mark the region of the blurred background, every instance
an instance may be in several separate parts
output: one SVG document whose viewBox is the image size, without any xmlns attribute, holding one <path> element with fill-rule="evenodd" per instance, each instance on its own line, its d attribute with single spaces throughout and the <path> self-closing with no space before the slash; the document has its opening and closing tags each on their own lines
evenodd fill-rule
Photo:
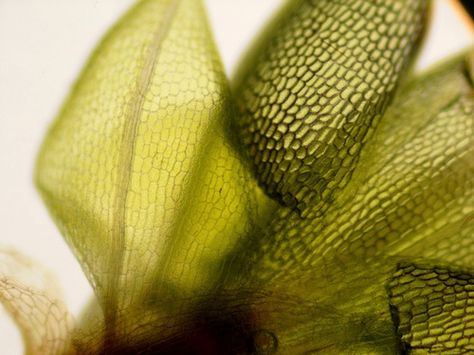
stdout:
<svg viewBox="0 0 474 355">
<path fill-rule="evenodd" d="M 78 264 L 50 219 L 32 184 L 32 173 L 35 157 L 41 140 L 89 54 L 102 35 L 131 4 L 134 0 L 0 0 L 0 246 L 12 247 L 29 256 L 53 272 L 62 291 L 65 303 L 76 316 L 89 297 L 92 291 Z M 205 0 L 208 7 L 210 20 L 226 71 L 230 74 L 242 52 L 265 21 L 283 0 Z M 473 26 L 469 27 L 454 5 L 456 1 L 446 0 L 435 0 L 432 25 L 417 68 L 422 69 L 448 54 L 474 43 Z M 0 306 L 0 353 L 9 355 L 22 354 L 21 336 L 7 315 Z"/>
</svg>

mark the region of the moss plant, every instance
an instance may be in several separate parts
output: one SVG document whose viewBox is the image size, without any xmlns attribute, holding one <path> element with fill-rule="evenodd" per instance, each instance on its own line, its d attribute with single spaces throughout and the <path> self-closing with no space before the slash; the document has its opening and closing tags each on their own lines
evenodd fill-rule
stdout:
<svg viewBox="0 0 474 355">
<path fill-rule="evenodd" d="M 430 6 L 428 0 L 293 0 L 287 2 L 249 49 L 230 84 L 225 76 L 200 0 L 139 0 L 106 35 L 92 55 L 44 140 L 37 162 L 35 180 L 43 200 L 95 290 L 95 299 L 75 324 L 61 303 L 48 295 L 46 276 L 33 286 L 13 277 L 0 278 L 0 298 L 23 332 L 27 352 L 34 354 L 329 354 L 465 353 L 474 350 L 474 52 L 472 47 L 419 75 L 411 71 L 425 31 Z M 13 255 L 9 255 L 14 270 L 29 269 Z"/>
</svg>

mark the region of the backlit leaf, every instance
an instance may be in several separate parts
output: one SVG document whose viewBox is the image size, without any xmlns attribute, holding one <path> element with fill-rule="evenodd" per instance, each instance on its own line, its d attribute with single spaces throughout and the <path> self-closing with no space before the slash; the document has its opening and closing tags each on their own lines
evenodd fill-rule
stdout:
<svg viewBox="0 0 474 355">
<path fill-rule="evenodd" d="M 388 286 L 394 319 L 403 349 L 411 354 L 461 354 L 474 352 L 474 309 L 473 305 L 474 295 L 474 276 L 470 272 L 425 264 L 401 263 Z"/>
<path fill-rule="evenodd" d="M 302 216 L 323 214 L 336 193 L 345 186 L 357 162 L 358 155 L 390 101 L 402 75 L 410 62 L 420 42 L 429 2 L 425 0 L 368 1 L 362 0 L 338 1 L 326 0 L 300 1 L 289 2 L 278 18 L 272 23 L 244 60 L 234 83 L 237 102 L 240 114 L 237 118 L 243 140 L 248 148 L 257 178 L 268 194 L 300 212 Z"/>
<path fill-rule="evenodd" d="M 25 353 L 31 355 L 48 355 L 63 354 L 70 347 L 70 332 L 73 326 L 71 317 L 63 304 L 54 290 L 54 283 L 49 274 L 40 267 L 19 253 L 9 250 L 0 250 L 0 303 L 8 312 L 20 330 L 24 341 Z"/>
<path fill-rule="evenodd" d="M 451 243 L 449 238 L 462 238 L 464 232 L 459 228 L 473 213 L 473 166 L 474 108 L 473 89 L 468 70 L 472 54 L 472 50 L 429 72 L 407 85 L 383 118 L 372 139 L 368 142 L 351 179 L 345 188 L 334 200 L 324 215 L 316 218 L 302 218 L 296 213 L 282 208 L 269 226 L 266 237 L 253 242 L 260 244 L 248 253 L 241 253 L 250 257 L 241 263 L 259 279 L 288 278 L 303 272 L 317 272 L 325 261 L 334 257 L 344 260 L 359 258 L 365 259 L 378 255 L 433 256 L 437 253 L 453 261 L 462 262 L 461 255 L 470 260 L 470 253 L 459 251 L 469 243 L 470 238 L 443 250 L 433 247 L 444 240 L 444 246 Z M 434 248 L 425 250 L 426 242 Z"/>
<path fill-rule="evenodd" d="M 179 301 L 212 290 L 221 270 L 222 261 L 242 236 L 249 232 L 253 213 L 253 196 L 246 172 L 233 148 L 229 128 L 231 109 L 226 79 L 211 37 L 201 2 L 192 0 L 145 0 L 137 3 L 106 36 L 93 55 L 45 139 L 37 164 L 36 182 L 51 213 L 75 252 L 95 288 L 104 312 L 106 325 L 112 333 L 119 327 L 126 332 L 139 323 L 153 324 L 155 317 L 181 306 Z"/>
</svg>

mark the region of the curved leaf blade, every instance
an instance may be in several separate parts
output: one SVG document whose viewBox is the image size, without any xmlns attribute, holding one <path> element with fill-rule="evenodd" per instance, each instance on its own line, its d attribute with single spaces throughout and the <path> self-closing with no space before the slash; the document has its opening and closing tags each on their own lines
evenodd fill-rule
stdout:
<svg viewBox="0 0 474 355">
<path fill-rule="evenodd" d="M 238 121 L 242 138 L 248 149 L 258 180 L 267 193 L 285 205 L 297 209 L 302 216 L 322 215 L 336 194 L 346 185 L 357 162 L 359 153 L 387 107 L 402 76 L 416 51 L 423 32 L 429 1 L 424 0 L 410 1 L 404 0 L 371 2 L 355 0 L 341 2 L 305 0 L 296 0 L 289 3 L 252 49 L 239 71 L 234 85 L 240 116 Z"/>
<path fill-rule="evenodd" d="M 104 311 L 106 327 L 114 328 L 118 324 L 125 329 L 144 323 L 152 323 L 159 312 L 170 312 L 186 298 L 212 290 L 221 271 L 222 261 L 250 228 L 253 205 L 247 174 L 238 155 L 230 145 L 229 117 L 231 113 L 227 83 L 209 31 L 203 6 L 199 0 L 146 0 L 139 2 L 106 36 L 95 52 L 47 136 L 38 159 L 36 181 L 49 210 L 78 257 L 95 288 Z"/>
</svg>

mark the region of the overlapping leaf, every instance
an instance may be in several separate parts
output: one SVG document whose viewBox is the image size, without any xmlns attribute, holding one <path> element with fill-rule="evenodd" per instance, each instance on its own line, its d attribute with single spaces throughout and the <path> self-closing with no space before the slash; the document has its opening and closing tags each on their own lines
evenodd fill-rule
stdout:
<svg viewBox="0 0 474 355">
<path fill-rule="evenodd" d="M 344 324 L 347 320 L 372 321 L 362 315 L 379 315 L 379 325 L 368 331 L 372 336 L 386 334 L 385 345 L 389 347 L 396 339 L 389 336 L 392 321 L 384 286 L 400 257 L 428 257 L 472 267 L 473 224 L 468 222 L 473 212 L 474 138 L 473 54 L 471 50 L 403 86 L 399 95 L 376 127 L 377 120 L 373 121 L 351 164 L 333 167 L 336 172 L 327 185 L 322 176 L 316 176 L 305 191 L 296 177 L 302 170 L 287 168 L 292 164 L 300 164 L 298 156 L 289 154 L 286 161 L 277 157 L 295 149 L 290 143 L 299 140 L 288 130 L 280 131 L 279 127 L 286 126 L 285 119 L 293 119 L 292 113 L 280 107 L 274 111 L 282 117 L 274 117 L 263 108 L 284 89 L 288 78 L 278 73 L 277 56 L 270 57 L 281 43 L 280 53 L 291 52 L 291 32 L 284 25 L 304 26 L 302 18 L 294 15 L 296 19 L 279 22 L 281 37 L 269 35 L 271 39 L 262 46 L 260 57 L 253 52 L 254 58 L 261 58 L 259 65 L 244 70 L 245 79 L 239 79 L 239 88 L 245 96 L 240 101 L 243 132 L 260 181 L 269 194 L 278 197 L 281 192 L 302 191 L 303 205 L 296 199 L 296 210 L 281 208 L 264 235 L 250 240 L 251 247 L 243 248 L 238 262 L 234 262 L 234 270 L 240 271 L 245 279 L 251 274 L 257 284 L 274 291 L 291 290 L 307 302 L 315 302 L 323 309 L 332 309 L 332 315 L 343 314 L 335 323 Z M 325 324 L 332 316 L 323 310 L 314 321 L 300 319 L 298 324 L 305 324 L 316 332 L 299 339 L 300 343 L 310 343 L 320 334 L 327 341 L 317 344 L 327 351 L 350 351 L 367 345 L 366 351 L 376 351 L 378 341 L 362 340 L 345 343 L 351 332 L 327 334 L 317 326 L 317 321 Z M 296 75 L 298 64 L 289 59 L 282 67 L 295 70 L 293 84 L 301 83 L 302 91 L 308 85 Z M 310 169 L 327 169 L 328 158 L 322 153 L 318 160 L 312 160 Z M 290 327 L 278 329 L 283 339 L 291 344 Z M 295 120 L 295 135 L 300 128 L 305 132 L 305 116 Z M 328 198 L 311 200 L 312 189 Z M 345 154 L 345 147 L 341 144 L 334 155 Z M 300 110 L 296 100 L 287 110 Z M 333 87 L 335 97 L 345 89 Z M 326 124 L 330 129 L 334 118 L 330 116 Z M 312 121 L 306 125 L 310 131 L 316 124 Z M 356 121 L 353 129 L 360 129 L 361 123 Z M 328 10 L 324 13 L 327 17 L 332 13 Z"/>
<path fill-rule="evenodd" d="M 296 270 L 318 270 L 321 259 L 336 256 L 342 259 L 357 257 L 365 258 L 379 254 L 428 255 L 429 251 L 422 251 L 422 245 L 439 243 L 445 234 L 455 237 L 448 228 L 456 228 L 461 234 L 460 226 L 472 215 L 473 197 L 472 183 L 473 169 L 472 151 L 473 147 L 473 89 L 470 81 L 472 50 L 407 85 L 382 120 L 379 127 L 361 155 L 359 164 L 346 188 L 333 200 L 325 215 L 317 218 L 301 218 L 298 214 L 282 209 L 269 228 L 268 237 L 260 239 L 259 248 L 253 248 L 253 262 L 260 265 L 253 269 L 264 278 L 290 274 Z M 451 253 L 454 247 L 443 251 L 450 261 L 460 261 L 458 253 Z M 467 251 L 464 257 L 469 258 Z"/>
<path fill-rule="evenodd" d="M 403 349 L 413 354 L 452 354 L 470 353 L 474 351 L 474 278 L 472 273 L 460 270 L 421 264 L 401 263 L 388 286 L 390 298 L 393 309 L 393 316 Z"/>
<path fill-rule="evenodd" d="M 277 198 L 284 204 L 297 209 L 303 215 L 322 215 L 336 193 L 345 186 L 355 166 L 362 147 L 389 103 L 401 76 L 410 62 L 420 40 L 429 2 L 425 0 L 367 1 L 294 1 L 285 7 L 280 19 L 273 24 L 251 52 L 239 71 L 235 85 L 236 97 L 240 114 L 237 118 L 242 138 L 247 145 L 257 178 L 268 194 Z"/>
</svg>

